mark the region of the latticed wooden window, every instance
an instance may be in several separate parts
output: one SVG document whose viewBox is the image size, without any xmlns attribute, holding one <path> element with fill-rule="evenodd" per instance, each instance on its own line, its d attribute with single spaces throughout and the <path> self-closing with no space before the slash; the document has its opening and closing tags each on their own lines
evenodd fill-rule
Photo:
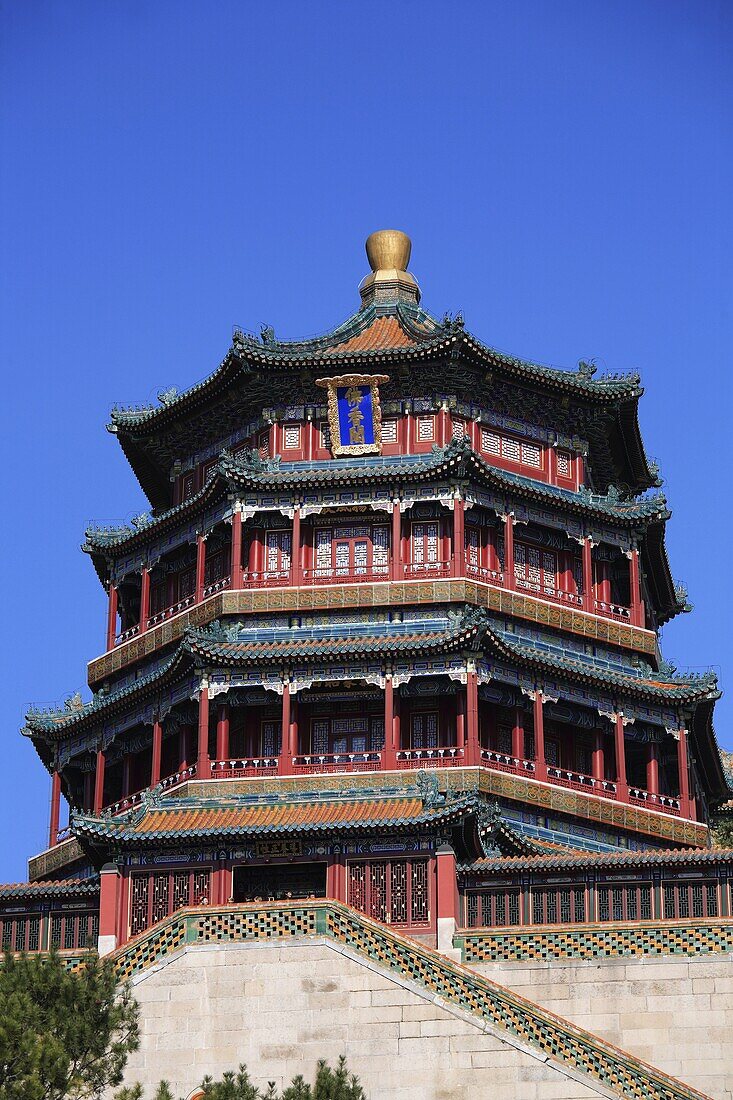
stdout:
<svg viewBox="0 0 733 1100">
<path fill-rule="evenodd" d="M 373 556 L 372 565 L 374 573 L 387 572 L 388 566 L 389 544 L 389 534 L 387 526 L 382 526 L 373 528 L 372 539 L 372 550 Z"/>
<path fill-rule="evenodd" d="M 481 432 L 481 449 L 486 453 L 497 457 L 501 457 L 501 436 L 497 433 L 486 427 L 482 427 Z"/>
<path fill-rule="evenodd" d="M 412 555 L 413 564 L 429 567 L 438 564 L 440 559 L 439 550 L 439 524 L 435 522 L 421 523 L 412 524 Z"/>
<path fill-rule="evenodd" d="M 438 747 L 439 727 L 439 717 L 437 712 L 421 712 L 411 715 L 410 731 L 411 735 L 411 749 L 430 749 Z"/>
<path fill-rule="evenodd" d="M 512 727 L 505 724 L 499 724 L 497 727 L 497 751 L 505 755 L 511 755 L 512 751 Z"/>
<path fill-rule="evenodd" d="M 318 427 L 320 439 L 320 449 L 330 449 L 331 445 L 331 441 L 330 428 L 328 422 L 321 422 Z"/>
<path fill-rule="evenodd" d="M 452 419 L 452 439 L 461 439 L 465 438 L 467 434 L 465 421 L 458 419 Z"/>
<path fill-rule="evenodd" d="M 627 921 L 652 919 L 652 884 L 638 883 L 606 884 L 602 882 L 597 888 L 598 910 L 598 920 L 603 922 L 608 921 Z"/>
<path fill-rule="evenodd" d="M 551 595 L 555 593 L 556 587 L 557 559 L 553 552 L 527 546 L 520 543 L 514 543 L 514 570 L 517 583 L 519 587 Z"/>
<path fill-rule="evenodd" d="M 265 541 L 266 550 L 265 569 L 269 572 L 288 572 L 291 564 L 291 533 L 287 531 L 267 531 Z"/>
<path fill-rule="evenodd" d="M 181 496 L 183 501 L 187 500 L 194 495 L 195 489 L 195 473 L 192 471 L 183 475 L 182 486 L 182 491 Z"/>
<path fill-rule="evenodd" d="M 204 897 L 209 898 L 210 886 L 210 870 L 182 870 L 159 872 L 136 872 L 131 876 L 130 935 L 136 935 L 152 924 L 163 919 L 183 907 L 200 903 Z"/>
<path fill-rule="evenodd" d="M 568 479 L 571 477 L 571 456 L 569 452 L 562 450 L 557 450 L 556 454 L 557 468 L 558 476 Z"/>
<path fill-rule="evenodd" d="M 668 919 L 683 919 L 693 917 L 711 917 L 719 915 L 719 905 L 717 884 L 713 882 L 667 882 L 662 884 L 664 917 Z"/>
<path fill-rule="evenodd" d="M 548 924 L 582 922 L 586 920 L 586 896 L 584 884 L 565 886 L 543 886 L 533 887 L 531 892 L 532 906 L 532 924 Z"/>
<path fill-rule="evenodd" d="M 465 532 L 465 540 L 466 560 L 468 564 L 476 569 L 479 567 L 480 545 L 481 541 L 479 529 L 475 527 L 466 527 Z"/>
<path fill-rule="evenodd" d="M 469 891 L 466 895 L 466 921 L 468 927 L 495 927 L 516 926 L 520 925 L 520 887 L 498 887 L 497 888 Z"/>
<path fill-rule="evenodd" d="M 385 923 L 400 924 L 428 924 L 430 919 L 428 875 L 428 861 L 424 859 L 413 860 L 365 861 L 348 861 L 348 903 L 370 916 Z"/>
<path fill-rule="evenodd" d="M 297 450 L 301 448 L 301 426 L 298 424 L 285 424 L 283 431 L 283 441 L 284 449 L 295 449 Z"/>
<path fill-rule="evenodd" d="M 388 419 L 382 421 L 381 432 L 382 445 L 392 445 L 398 443 L 398 423 L 396 419 Z"/>
<path fill-rule="evenodd" d="M 281 750 L 281 736 L 282 730 L 280 722 L 270 720 L 262 723 L 261 729 L 262 735 L 262 752 L 265 757 L 274 757 L 279 755 Z"/>
<path fill-rule="evenodd" d="M 434 430 L 435 418 L 433 415 L 422 415 L 417 417 L 417 442 L 428 442 L 433 440 L 435 436 L 435 428 Z"/>
<path fill-rule="evenodd" d="M 3 919 L 2 926 L 2 932 L 1 945 L 3 951 L 7 951 L 12 950 L 13 940 L 13 921 L 7 917 Z"/>
<path fill-rule="evenodd" d="M 535 443 L 522 442 L 521 447 L 521 461 L 523 465 L 533 468 L 541 468 L 541 448 Z"/>
<path fill-rule="evenodd" d="M 382 716 L 364 714 L 330 718 L 326 717 L 313 718 L 311 722 L 311 753 L 316 754 L 329 754 L 363 753 L 367 751 L 378 751 L 384 746 L 384 720 Z"/>
</svg>

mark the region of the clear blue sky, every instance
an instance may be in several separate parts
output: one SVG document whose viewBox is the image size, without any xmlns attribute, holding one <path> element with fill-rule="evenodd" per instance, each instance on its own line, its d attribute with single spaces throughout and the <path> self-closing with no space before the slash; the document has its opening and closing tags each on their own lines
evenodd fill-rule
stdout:
<svg viewBox="0 0 733 1100">
<path fill-rule="evenodd" d="M 469 330 L 500 349 L 563 367 L 593 356 L 606 371 L 641 370 L 646 388 L 640 418 L 648 452 L 660 461 L 674 515 L 667 534 L 673 574 L 687 583 L 696 609 L 664 629 L 664 652 L 683 666 L 719 665 L 724 687 L 733 687 L 728 640 L 730 628 L 731 338 L 733 6 L 724 0 L 577 2 L 260 3 L 178 0 L 5 0 L 0 9 L 0 184 L 3 503 L 2 735 L 0 881 L 23 879 L 26 856 L 45 847 L 49 782 L 30 745 L 17 733 L 28 702 L 57 700 L 85 685 L 85 662 L 102 651 L 106 599 L 79 542 L 89 520 L 122 522 L 145 505 L 106 421 L 112 403 L 153 401 L 159 388 L 188 385 L 213 370 L 227 350 L 233 325 L 271 324 L 284 339 L 326 330 L 358 305 L 357 283 L 367 270 L 362 241 L 374 228 L 401 227 L 413 237 L 413 269 L 432 312 L 463 310 Z M 724 698 L 716 722 L 720 743 L 733 748 L 732 707 Z"/>
</svg>

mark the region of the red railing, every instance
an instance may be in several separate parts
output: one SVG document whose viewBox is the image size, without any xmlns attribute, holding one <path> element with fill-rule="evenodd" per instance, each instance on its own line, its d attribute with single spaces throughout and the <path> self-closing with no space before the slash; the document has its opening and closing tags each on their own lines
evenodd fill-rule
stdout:
<svg viewBox="0 0 733 1100">
<path fill-rule="evenodd" d="M 115 636 L 114 644 L 117 646 L 122 644 L 130 640 L 138 634 L 140 630 L 140 624 L 138 623 L 122 631 Z"/>
<path fill-rule="evenodd" d="M 623 622 L 630 622 L 631 618 L 631 613 L 630 608 L 620 605 L 605 601 L 595 600 L 594 607 L 597 614 Z"/>
<path fill-rule="evenodd" d="M 398 750 L 396 754 L 396 765 L 398 769 L 417 769 L 431 767 L 462 766 L 465 762 L 465 753 L 463 747 L 451 747 L 423 749 Z"/>
<path fill-rule="evenodd" d="M 203 591 L 203 597 L 206 598 L 219 592 L 231 588 L 231 576 L 226 576 L 212 581 L 205 585 Z"/>
<path fill-rule="evenodd" d="M 404 565 L 404 575 L 409 578 L 413 577 L 426 578 L 451 575 L 451 561 L 445 562 L 413 563 L 408 563 Z"/>
<path fill-rule="evenodd" d="M 389 567 L 385 566 L 371 571 L 351 571 L 339 573 L 334 569 L 320 568 L 303 570 L 304 583 L 316 585 L 324 584 L 365 583 L 384 582 L 390 579 Z"/>
<path fill-rule="evenodd" d="M 518 758 L 489 749 L 481 749 L 481 760 L 489 764 L 492 769 L 516 774 L 533 775 L 535 771 L 535 765 L 534 761 Z"/>
<path fill-rule="evenodd" d="M 576 771 L 548 765 L 547 770 L 548 778 L 556 785 L 592 792 L 607 798 L 615 799 L 617 795 L 616 783 L 610 780 L 595 778 Z"/>
<path fill-rule="evenodd" d="M 229 778 L 243 776 L 252 776 L 275 775 L 278 770 L 278 757 L 244 757 L 242 758 L 233 758 L 212 762 L 211 767 L 212 778 Z"/>
<path fill-rule="evenodd" d="M 150 628 L 180 613 L 195 603 L 195 594 L 190 595 L 164 609 L 150 616 L 147 620 L 147 627 Z"/>
<path fill-rule="evenodd" d="M 145 795 L 153 789 L 149 786 L 140 790 L 125 796 L 102 808 L 102 814 L 114 816 L 129 811 L 142 802 Z M 156 787 L 165 790 L 169 790 L 193 777 L 197 767 L 193 764 L 162 779 Z"/>
<path fill-rule="evenodd" d="M 679 797 L 657 794 L 641 789 L 633 787 L 629 789 L 629 799 L 631 804 L 644 806 L 680 817 L 681 811 Z"/>
<path fill-rule="evenodd" d="M 467 562 L 465 567 L 466 575 L 473 578 L 478 579 L 490 584 L 498 586 L 502 586 L 504 582 L 504 577 L 502 572 L 486 568 Z"/>
<path fill-rule="evenodd" d="M 382 770 L 382 754 L 378 751 L 366 751 L 335 754 L 305 754 L 296 756 L 293 761 L 293 769 L 296 774 L 317 774 L 323 772 L 353 772 Z"/>
<path fill-rule="evenodd" d="M 583 596 L 576 593 L 571 593 L 563 590 L 544 588 L 543 586 L 529 582 L 523 578 L 515 577 L 515 586 L 518 591 L 525 591 L 539 599 L 543 599 L 563 604 L 570 604 L 582 608 L 583 606 Z"/>
<path fill-rule="evenodd" d="M 291 583 L 291 570 L 265 570 L 257 572 L 245 572 L 243 576 L 243 587 L 248 588 L 257 587 L 286 586 Z"/>
</svg>

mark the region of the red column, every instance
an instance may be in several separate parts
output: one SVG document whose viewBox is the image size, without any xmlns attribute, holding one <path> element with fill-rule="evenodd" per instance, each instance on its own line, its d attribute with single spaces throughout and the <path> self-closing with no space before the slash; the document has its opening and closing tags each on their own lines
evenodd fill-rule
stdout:
<svg viewBox="0 0 733 1100">
<path fill-rule="evenodd" d="M 133 754 L 129 752 L 124 754 L 122 761 L 122 798 L 128 797 L 132 792 L 132 772 Z"/>
<path fill-rule="evenodd" d="M 93 799 L 94 777 L 92 771 L 84 772 L 83 810 L 90 811 L 93 809 Z"/>
<path fill-rule="evenodd" d="M 508 590 L 512 591 L 516 589 L 514 566 L 514 519 L 513 514 L 507 513 L 504 517 L 504 554 L 503 587 Z"/>
<path fill-rule="evenodd" d="M 236 590 L 243 588 L 242 544 L 242 515 L 239 505 L 235 504 L 232 516 L 231 551 L 231 587 Z"/>
<path fill-rule="evenodd" d="M 217 761 L 221 761 L 225 760 L 229 757 L 230 747 L 229 743 L 230 737 L 230 722 L 229 707 L 226 703 L 220 705 L 218 709 L 217 731 L 216 742 L 216 757 Z"/>
<path fill-rule="evenodd" d="M 453 952 L 453 939 L 458 921 L 458 897 L 455 852 L 449 845 L 443 845 L 436 850 L 436 881 L 437 941 L 437 950 L 447 955 Z"/>
<path fill-rule="evenodd" d="M 678 753 L 678 767 L 680 811 L 683 816 L 689 816 L 691 812 L 690 799 L 689 766 L 687 743 L 687 732 L 683 726 L 678 731 L 677 749 Z"/>
<path fill-rule="evenodd" d="M 454 501 L 453 514 L 453 544 L 452 575 L 461 578 L 464 574 L 464 559 L 465 553 L 464 549 L 465 533 L 465 504 L 462 498 L 456 497 Z"/>
<path fill-rule="evenodd" d="M 301 514 L 300 507 L 296 506 L 294 510 L 292 536 L 291 561 L 291 582 L 294 587 L 301 583 Z"/>
<path fill-rule="evenodd" d="M 201 534 L 197 534 L 197 541 L 196 576 L 195 599 L 195 603 L 200 603 L 203 599 L 205 571 L 206 547 L 205 535 Z"/>
<path fill-rule="evenodd" d="M 623 801 L 628 801 L 628 786 L 626 770 L 624 728 L 623 721 L 623 716 L 619 711 L 615 718 L 614 736 L 615 740 L 615 758 L 616 774 L 617 798 Z"/>
<path fill-rule="evenodd" d="M 117 627 L 118 592 L 116 586 L 110 582 L 109 587 L 109 594 L 107 628 L 107 652 L 114 648 Z"/>
<path fill-rule="evenodd" d="M 292 756 L 297 756 L 300 750 L 299 739 L 299 713 L 298 700 L 297 696 L 291 690 L 290 697 L 290 747 Z"/>
<path fill-rule="evenodd" d="M 638 550 L 634 547 L 629 553 L 629 577 L 630 599 L 630 611 L 631 621 L 633 625 L 644 626 L 643 614 L 641 601 L 640 580 L 639 559 Z"/>
<path fill-rule="evenodd" d="M 459 685 L 455 697 L 455 727 L 456 731 L 455 742 L 456 746 L 464 750 L 464 763 L 465 761 L 466 735 L 466 692 L 462 685 Z"/>
<path fill-rule="evenodd" d="M 384 720 L 385 740 L 383 756 L 383 766 L 385 770 L 393 770 L 396 766 L 396 749 L 394 737 L 395 733 L 394 710 L 394 689 L 392 676 L 388 674 L 385 678 L 384 705 Z"/>
<path fill-rule="evenodd" d="M 190 748 L 190 726 L 182 726 L 179 732 L 179 771 L 183 771 L 188 767 L 191 762 L 189 758 Z"/>
<path fill-rule="evenodd" d="M 292 751 L 290 739 L 290 723 L 291 719 L 290 710 L 290 690 L 289 683 L 285 682 L 283 687 L 281 729 L 281 750 L 278 763 L 278 773 L 285 775 L 292 774 Z"/>
<path fill-rule="evenodd" d="M 468 669 L 467 674 L 467 680 L 465 692 L 466 720 L 466 738 L 467 744 L 466 761 L 469 766 L 478 766 L 481 761 L 481 754 L 479 737 L 478 692 L 478 680 L 476 670 Z"/>
<path fill-rule="evenodd" d="M 601 781 L 605 779 L 605 767 L 604 736 L 603 731 L 597 729 L 594 733 L 594 746 L 592 754 L 592 777 L 597 780 Z"/>
<path fill-rule="evenodd" d="M 95 815 L 99 814 L 103 806 L 104 788 L 105 760 L 105 752 L 100 748 L 96 754 L 96 763 L 93 811 Z"/>
<path fill-rule="evenodd" d="M 114 864 L 108 863 L 103 866 L 100 873 L 100 903 L 98 952 L 101 957 L 108 954 L 116 948 L 118 942 L 117 929 L 117 918 L 120 887 L 120 875 L 118 867 Z"/>
<path fill-rule="evenodd" d="M 590 612 L 595 612 L 595 604 L 593 588 L 592 551 L 592 543 L 590 537 L 585 537 L 582 543 L 582 565 L 583 587 L 583 609 Z"/>
<path fill-rule="evenodd" d="M 161 775 L 162 735 L 162 723 L 156 718 L 153 725 L 151 766 L 150 786 L 155 787 L 160 781 Z"/>
<path fill-rule="evenodd" d="M 659 769 L 658 748 L 656 742 L 649 742 L 648 747 L 648 753 L 646 771 L 646 788 L 648 792 L 655 795 L 659 795 Z"/>
<path fill-rule="evenodd" d="M 522 707 L 516 707 L 514 711 L 514 721 L 512 729 L 512 756 L 521 761 L 525 759 L 524 726 L 524 717 Z"/>
<path fill-rule="evenodd" d="M 402 558 L 402 530 L 401 513 L 399 501 L 393 502 L 392 519 L 392 528 L 391 547 L 392 551 L 391 570 L 391 579 L 395 581 L 403 579 Z"/>
<path fill-rule="evenodd" d="M 198 731 L 198 744 L 196 774 L 196 779 L 209 779 L 211 774 L 210 761 L 208 746 L 209 724 L 209 702 L 208 685 L 204 683 L 200 689 L 199 700 Z"/>
<path fill-rule="evenodd" d="M 52 781 L 49 828 L 49 847 L 54 847 L 57 843 L 57 836 L 59 828 L 60 811 L 61 779 L 60 773 L 57 769 L 52 774 Z"/>
<path fill-rule="evenodd" d="M 139 628 L 139 633 L 143 633 L 147 630 L 150 605 L 150 572 L 147 567 L 143 567 L 141 575 L 140 619 Z"/>
<path fill-rule="evenodd" d="M 543 695 L 542 690 L 538 688 L 535 692 L 533 709 L 535 749 L 535 777 L 542 780 L 547 780 L 547 766 L 545 756 L 544 729 L 543 702 Z"/>
</svg>

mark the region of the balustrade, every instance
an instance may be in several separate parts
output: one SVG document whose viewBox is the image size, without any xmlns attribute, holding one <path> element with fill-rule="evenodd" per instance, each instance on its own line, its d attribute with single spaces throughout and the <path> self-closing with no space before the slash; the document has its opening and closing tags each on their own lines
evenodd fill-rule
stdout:
<svg viewBox="0 0 733 1100">
<path fill-rule="evenodd" d="M 643 789 L 631 787 L 629 790 L 629 799 L 630 803 L 638 805 L 646 806 L 664 813 L 668 813 L 676 816 L 680 816 L 681 810 L 679 797 L 677 797 L 650 792 Z"/>
<path fill-rule="evenodd" d="M 441 748 L 398 750 L 396 754 L 397 769 L 417 769 L 429 767 L 463 766 L 465 762 L 465 751 L 463 747 L 454 746 Z"/>
<path fill-rule="evenodd" d="M 278 770 L 278 757 L 244 757 L 213 761 L 211 765 L 212 777 L 216 779 L 252 776 L 275 775 Z"/>
<path fill-rule="evenodd" d="M 535 762 L 531 760 L 527 760 L 488 749 L 481 749 L 481 760 L 487 763 L 495 770 L 503 771 L 515 774 L 533 775 L 535 771 Z"/>
<path fill-rule="evenodd" d="M 288 586 L 291 582 L 291 574 L 290 570 L 265 570 L 263 571 L 246 571 L 243 575 L 243 587 L 248 588 L 259 587 L 282 586 Z"/>
<path fill-rule="evenodd" d="M 150 616 L 147 621 L 147 627 L 149 628 L 171 618 L 195 603 L 195 594 L 191 594 L 184 598 L 164 609 Z"/>
<path fill-rule="evenodd" d="M 352 570 L 340 572 L 331 568 L 323 568 L 307 569 L 303 571 L 303 578 L 305 583 L 314 585 L 325 584 L 363 583 L 383 582 L 389 580 L 389 566 L 375 568 L 370 571 Z"/>
<path fill-rule="evenodd" d="M 230 588 L 231 584 L 231 576 L 228 576 L 219 578 L 205 585 L 203 591 L 204 599 L 219 592 Z"/>
<path fill-rule="evenodd" d="M 441 561 L 439 562 L 406 563 L 403 568 L 406 577 L 421 577 L 448 576 L 451 572 L 451 561 Z"/>
<path fill-rule="evenodd" d="M 609 780 L 594 777 L 569 769 L 565 769 L 548 765 L 547 770 L 548 780 L 555 785 L 563 786 L 581 790 L 589 790 L 608 798 L 617 798 L 617 784 Z"/>
<path fill-rule="evenodd" d="M 293 761 L 293 773 L 298 774 L 317 774 L 321 772 L 342 772 L 373 771 L 382 769 L 382 754 L 378 751 L 365 751 L 334 754 L 325 754 L 297 755 Z"/>
</svg>

